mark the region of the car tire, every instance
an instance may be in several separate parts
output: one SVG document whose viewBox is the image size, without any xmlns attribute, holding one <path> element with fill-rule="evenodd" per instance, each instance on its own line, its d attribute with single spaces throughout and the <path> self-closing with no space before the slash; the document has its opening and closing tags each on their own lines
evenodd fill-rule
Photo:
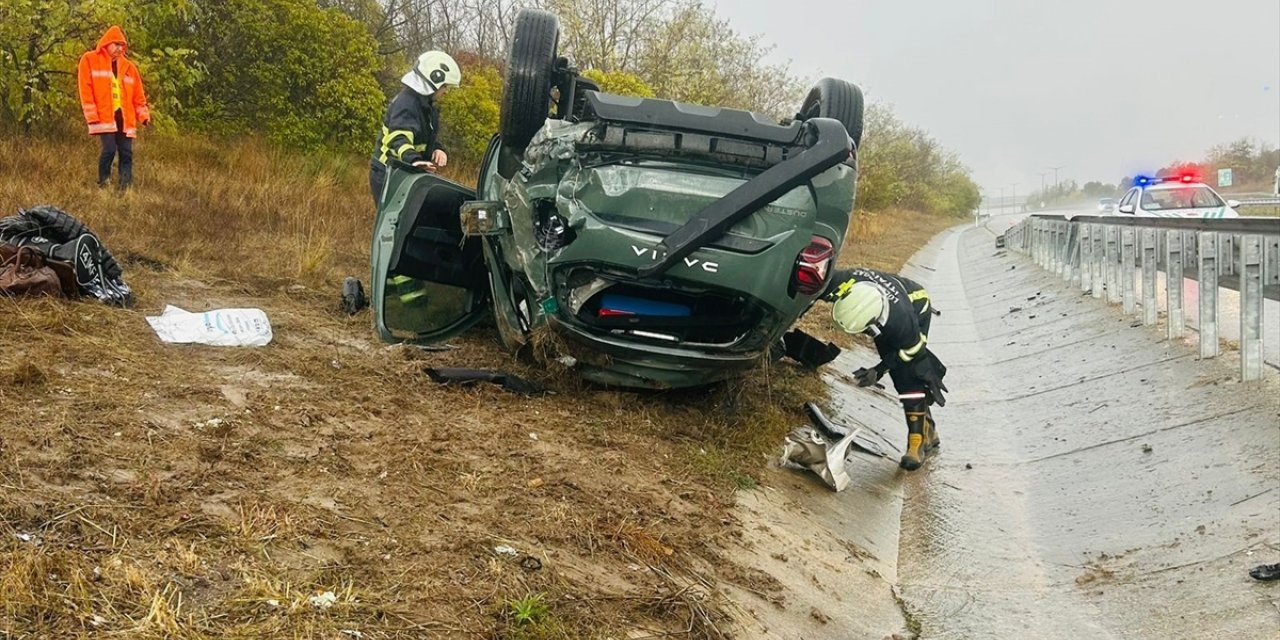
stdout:
<svg viewBox="0 0 1280 640">
<path fill-rule="evenodd" d="M 812 87 L 803 102 L 797 119 L 802 120 L 819 117 L 836 119 L 843 124 L 856 146 L 860 146 L 863 128 L 864 102 L 862 93 L 858 86 L 842 80 L 827 77 L 820 80 Z"/>
<path fill-rule="evenodd" d="M 56 244 L 72 243 L 82 235 L 93 233 L 86 225 L 70 214 L 55 207 L 47 205 L 39 205 L 24 212 L 35 227 L 26 231 L 31 234 L 44 237 Z M 123 269 L 105 246 L 99 246 L 103 274 L 107 279 L 118 280 L 123 279 Z"/>
<path fill-rule="evenodd" d="M 519 168 L 520 159 L 532 138 L 546 121 L 552 106 L 552 91 L 559 36 L 558 18 L 555 14 L 537 9 L 524 9 L 517 15 L 508 60 L 507 76 L 500 108 L 500 131 L 502 139 L 502 154 L 499 160 L 499 173 L 509 180 Z"/>
</svg>

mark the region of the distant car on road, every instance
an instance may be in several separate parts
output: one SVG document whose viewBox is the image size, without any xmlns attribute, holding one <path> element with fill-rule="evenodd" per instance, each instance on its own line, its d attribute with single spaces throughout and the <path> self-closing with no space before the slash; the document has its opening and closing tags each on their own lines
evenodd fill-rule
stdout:
<svg viewBox="0 0 1280 640">
<path fill-rule="evenodd" d="M 1115 208 L 1115 203 L 1113 198 L 1099 198 L 1097 208 L 1099 212 L 1104 214 L 1112 212 Z"/>
<path fill-rule="evenodd" d="M 1192 174 L 1166 178 L 1137 177 L 1133 186 L 1120 201 L 1113 215 L 1128 215 L 1141 217 L 1194 218 L 1216 219 L 1221 218 L 1236 218 L 1240 215 L 1235 209 L 1240 203 L 1232 200 L 1225 201 L 1210 187 L 1200 182 Z"/>
</svg>

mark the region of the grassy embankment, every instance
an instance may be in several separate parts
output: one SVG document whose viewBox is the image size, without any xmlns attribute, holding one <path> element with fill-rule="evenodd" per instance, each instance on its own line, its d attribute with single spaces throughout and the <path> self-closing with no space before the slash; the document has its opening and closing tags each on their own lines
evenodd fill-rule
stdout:
<svg viewBox="0 0 1280 640">
<path fill-rule="evenodd" d="M 137 147 L 136 189 L 122 196 L 93 187 L 95 148 L 87 138 L 55 143 L 20 136 L 0 140 L 0 213 L 48 202 L 83 219 L 122 262 L 139 299 L 135 310 L 120 310 L 85 301 L 0 299 L 0 624 L 0 636 L 48 638 L 112 631 L 133 638 L 313 638 L 358 630 L 365 638 L 404 637 L 588 638 L 620 629 L 646 628 L 685 637 L 719 637 L 715 582 L 734 579 L 766 594 L 775 589 L 716 552 L 718 541 L 735 534 L 729 506 L 792 425 L 803 420 L 799 404 L 824 392 L 819 378 L 785 362 L 709 392 L 650 394 L 598 390 L 506 355 L 488 330 L 458 338 L 454 351 L 430 352 L 378 344 L 365 314 L 349 319 L 335 310 L 342 276 L 366 274 L 371 217 L 363 158 L 301 157 L 252 144 L 144 137 Z M 158 342 L 143 318 L 168 304 L 194 310 L 228 306 L 266 309 L 276 334 L 272 346 L 253 350 L 168 346 Z M 856 217 L 845 261 L 895 269 L 930 235 L 955 221 L 905 214 Z M 546 383 L 558 393 L 529 400 L 487 387 L 442 389 L 420 373 L 428 365 L 503 368 Z M 309 597 L 331 591 L 337 599 L 326 609 L 312 605 Z M 826 305 L 804 322 L 823 329 Z M 519 558 L 494 554 L 502 543 L 518 549 Z"/>
</svg>

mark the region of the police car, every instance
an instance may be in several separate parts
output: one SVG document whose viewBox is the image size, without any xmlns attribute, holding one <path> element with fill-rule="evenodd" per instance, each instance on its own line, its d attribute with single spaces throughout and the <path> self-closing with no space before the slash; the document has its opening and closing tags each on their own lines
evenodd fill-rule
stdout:
<svg viewBox="0 0 1280 640">
<path fill-rule="evenodd" d="M 1198 181 L 1193 174 L 1161 178 L 1140 177 L 1135 178 L 1134 185 L 1119 202 L 1112 214 L 1123 216 L 1215 219 L 1240 217 L 1235 208 L 1239 206 L 1239 202 L 1232 200 L 1225 201 L 1210 187 Z"/>
</svg>

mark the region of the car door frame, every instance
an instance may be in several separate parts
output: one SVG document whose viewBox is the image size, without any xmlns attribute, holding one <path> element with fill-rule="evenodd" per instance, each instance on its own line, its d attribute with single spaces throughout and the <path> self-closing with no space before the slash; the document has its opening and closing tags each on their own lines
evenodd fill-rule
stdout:
<svg viewBox="0 0 1280 640">
<path fill-rule="evenodd" d="M 465 267 L 484 269 L 483 252 L 479 238 L 467 238 L 462 234 L 457 211 L 427 213 L 427 207 L 434 196 L 442 203 L 463 202 L 475 199 L 475 191 L 465 186 L 392 160 L 387 169 L 387 177 L 373 230 L 370 259 L 371 271 L 370 302 L 373 310 L 375 330 L 384 342 L 434 343 L 455 336 L 480 321 L 490 310 L 487 273 L 474 275 L 475 283 L 462 284 L 455 282 L 439 283 L 468 289 L 472 297 L 467 310 L 437 328 L 425 331 L 414 331 L 415 335 L 407 337 L 388 327 L 386 321 L 387 279 L 393 275 L 414 275 L 400 272 L 405 266 L 405 252 L 410 246 L 435 248 L 441 256 L 456 253 L 463 258 Z M 456 278 L 460 272 L 469 273 L 468 269 L 460 269 L 450 274 Z M 426 277 L 417 279 L 426 282 L 434 282 Z M 420 221 L 424 215 L 433 217 Z"/>
</svg>

